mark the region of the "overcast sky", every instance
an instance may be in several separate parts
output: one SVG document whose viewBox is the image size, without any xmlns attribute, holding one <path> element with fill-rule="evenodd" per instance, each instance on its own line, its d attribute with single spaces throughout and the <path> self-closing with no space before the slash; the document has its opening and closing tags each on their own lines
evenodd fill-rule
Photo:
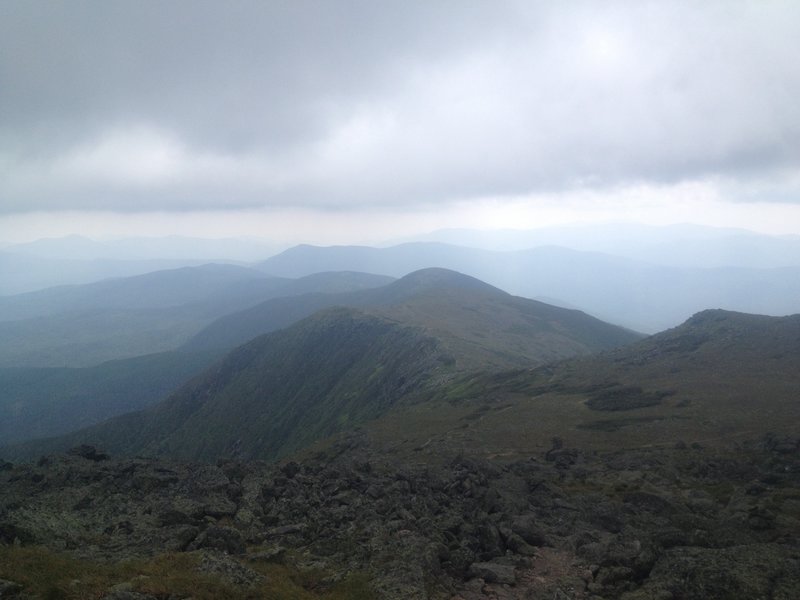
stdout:
<svg viewBox="0 0 800 600">
<path fill-rule="evenodd" d="M 800 235 L 800 1 L 781 1 L 472 1 L 153 1 L 0 1 L 0 244 L 73 232 L 96 237 L 131 234 L 264 235 L 285 241 L 367 241 L 448 226 L 527 227 L 574 221 L 635 220 L 652 223 L 694 222 Z"/>
</svg>

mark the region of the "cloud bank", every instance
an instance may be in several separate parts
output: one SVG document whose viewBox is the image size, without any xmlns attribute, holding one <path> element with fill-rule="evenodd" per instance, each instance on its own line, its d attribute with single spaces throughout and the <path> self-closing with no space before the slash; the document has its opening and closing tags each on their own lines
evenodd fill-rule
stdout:
<svg viewBox="0 0 800 600">
<path fill-rule="evenodd" d="M 343 210 L 370 207 L 389 209 L 539 194 L 713 182 L 729 201 L 800 203 L 800 3 L 790 1 L 632 2 L 447 2 L 296 1 L 288 2 L 121 1 L 47 2 L 7 0 L 0 5 L 0 211 L 10 214 L 37 211 L 195 211 L 271 208 Z"/>
</svg>

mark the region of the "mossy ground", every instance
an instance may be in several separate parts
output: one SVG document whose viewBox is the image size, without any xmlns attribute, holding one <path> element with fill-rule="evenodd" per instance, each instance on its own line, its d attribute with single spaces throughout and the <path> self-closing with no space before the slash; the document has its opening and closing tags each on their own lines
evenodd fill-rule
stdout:
<svg viewBox="0 0 800 600">
<path fill-rule="evenodd" d="M 173 596 L 190 597 L 196 600 L 216 600 L 222 598 L 233 600 L 366 600 L 373 598 L 368 577 L 362 574 L 352 574 L 333 584 L 328 582 L 326 573 L 322 571 L 305 571 L 278 564 L 256 563 L 247 566 L 265 576 L 263 582 L 250 588 L 234 585 L 218 576 L 197 572 L 201 557 L 194 553 L 164 553 L 148 559 L 139 559 L 110 563 L 81 560 L 37 546 L 0 546 L 0 578 L 11 580 L 21 585 L 25 593 L 31 597 L 46 600 L 89 600 L 100 599 L 115 585 L 130 584 L 130 590 L 162 598 Z"/>
</svg>

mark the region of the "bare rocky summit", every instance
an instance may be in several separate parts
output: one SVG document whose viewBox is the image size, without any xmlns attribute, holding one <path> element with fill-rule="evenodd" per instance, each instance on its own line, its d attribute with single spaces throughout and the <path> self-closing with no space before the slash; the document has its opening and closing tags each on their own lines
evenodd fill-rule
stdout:
<svg viewBox="0 0 800 600">
<path fill-rule="evenodd" d="M 355 434 L 305 460 L 276 465 L 222 461 L 214 465 L 196 465 L 152 459 L 107 459 L 96 449 L 84 448 L 27 465 L 4 463 L 0 475 L 0 540 L 6 551 L 38 545 L 81 559 L 111 563 L 162 555 L 195 557 L 197 573 L 218 578 L 250 598 L 271 598 L 261 564 L 278 564 L 298 571 L 323 569 L 334 582 L 351 573 L 366 574 L 374 598 L 531 599 L 663 599 L 794 598 L 800 582 L 800 439 L 770 436 L 726 449 L 678 446 L 590 454 L 560 442 L 545 454 L 505 464 L 456 455 L 437 465 L 395 461 L 385 447 L 376 447 L 365 434 Z M 105 598 L 188 598 L 154 589 L 147 578 L 132 578 L 109 586 Z M 27 584 L 0 566 L 2 597 L 30 598 Z M 66 586 L 61 597 L 86 597 Z"/>
</svg>

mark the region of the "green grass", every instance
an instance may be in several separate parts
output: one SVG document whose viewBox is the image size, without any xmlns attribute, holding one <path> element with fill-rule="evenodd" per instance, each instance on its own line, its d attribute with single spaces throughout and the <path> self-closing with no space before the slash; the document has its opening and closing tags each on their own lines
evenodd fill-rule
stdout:
<svg viewBox="0 0 800 600">
<path fill-rule="evenodd" d="M 266 576 L 261 584 L 248 588 L 234 585 L 219 577 L 198 572 L 199 555 L 192 553 L 165 553 L 149 559 L 140 559 L 111 563 L 101 563 L 77 559 L 39 547 L 7 547 L 0 547 L 0 577 L 22 585 L 24 592 L 32 597 L 48 600 L 93 600 L 102 598 L 112 586 L 130 582 L 132 590 L 162 598 L 172 595 L 200 600 L 214 600 L 222 598 L 234 600 L 369 600 L 372 596 L 368 576 L 359 573 L 351 574 L 333 585 L 327 582 L 327 573 L 323 571 L 303 571 L 283 565 L 254 563 L 247 566 Z"/>
</svg>

